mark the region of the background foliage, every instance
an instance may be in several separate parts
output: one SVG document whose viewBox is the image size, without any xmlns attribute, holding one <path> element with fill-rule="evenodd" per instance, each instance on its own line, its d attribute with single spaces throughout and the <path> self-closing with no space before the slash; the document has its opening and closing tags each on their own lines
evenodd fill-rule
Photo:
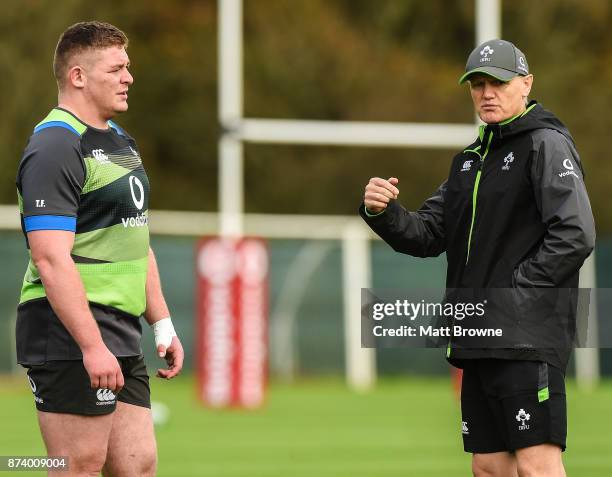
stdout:
<svg viewBox="0 0 612 477">
<path fill-rule="evenodd" d="M 248 117 L 356 120 L 466 122 L 474 118 L 468 93 L 456 83 L 474 41 L 472 1 L 359 0 L 245 0 L 245 112 Z M 0 18 L 0 87 L 4 90 L 0 132 L 0 203 L 15 203 L 14 175 L 19 158 L 32 128 L 57 101 L 51 66 L 53 51 L 60 32 L 74 22 L 87 19 L 108 20 L 123 29 L 131 39 L 129 50 L 135 79 L 128 113 L 117 120 L 138 140 L 153 184 L 152 208 L 216 211 L 217 207 L 217 4 L 214 0 L 150 1 L 6 0 Z M 600 234 L 612 231 L 612 210 L 607 208 L 607 191 L 612 165 L 607 161 L 612 100 L 612 44 L 607 26 L 612 22 L 612 4 L 605 0 L 561 0 L 553 2 L 503 1 L 503 37 L 516 43 L 526 54 L 536 79 L 532 96 L 557 114 L 573 132 L 587 172 L 587 181 Z M 354 214 L 364 184 L 371 175 L 399 176 L 404 205 L 417 208 L 445 177 L 452 152 L 399 149 L 252 145 L 246 147 L 246 207 L 249 212 Z"/>
</svg>

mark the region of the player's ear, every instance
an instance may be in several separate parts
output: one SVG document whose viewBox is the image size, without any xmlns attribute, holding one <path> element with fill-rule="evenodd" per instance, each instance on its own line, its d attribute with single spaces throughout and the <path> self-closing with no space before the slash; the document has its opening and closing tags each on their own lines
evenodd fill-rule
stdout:
<svg viewBox="0 0 612 477">
<path fill-rule="evenodd" d="M 82 67 L 78 65 L 76 65 L 69 69 L 68 74 L 68 83 L 74 87 L 80 89 L 84 88 L 86 82 L 85 73 Z"/>
</svg>

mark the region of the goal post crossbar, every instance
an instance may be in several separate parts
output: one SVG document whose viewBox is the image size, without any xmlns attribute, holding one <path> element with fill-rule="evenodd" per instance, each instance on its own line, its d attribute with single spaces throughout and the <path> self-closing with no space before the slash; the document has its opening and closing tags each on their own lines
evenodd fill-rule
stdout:
<svg viewBox="0 0 612 477">
<path fill-rule="evenodd" d="M 245 118 L 232 129 L 232 133 L 237 139 L 247 142 L 255 143 L 362 146 L 399 147 L 451 149 L 463 147 L 473 142 L 477 135 L 477 124 L 407 123 L 311 120 L 257 119 Z"/>
</svg>

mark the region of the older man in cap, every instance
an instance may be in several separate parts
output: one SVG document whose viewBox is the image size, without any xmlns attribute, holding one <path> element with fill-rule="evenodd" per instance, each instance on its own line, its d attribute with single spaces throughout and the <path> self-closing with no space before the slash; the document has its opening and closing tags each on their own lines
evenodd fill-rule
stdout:
<svg viewBox="0 0 612 477">
<path fill-rule="evenodd" d="M 583 169 L 572 137 L 561 121 L 535 101 L 528 100 L 533 81 L 525 55 L 511 42 L 495 39 L 483 43 L 470 53 L 461 83 L 468 82 L 475 111 L 483 122 L 476 141 L 454 156 L 447 179 L 417 212 L 407 211 L 398 202 L 398 178 L 372 178 L 367 185 L 360 213 L 371 228 L 398 252 L 420 257 L 437 256 L 446 251 L 448 264 L 446 285 L 449 290 L 506 289 L 516 301 L 508 306 L 511 314 L 514 309 L 517 329 L 531 325 L 521 323 L 520 309 L 529 311 L 519 297 L 533 290 L 577 290 L 579 269 L 594 247 L 595 235 L 594 222 L 583 178 Z M 566 403 L 564 377 L 571 349 L 545 337 L 538 342 L 548 346 L 526 346 L 521 342 L 510 342 L 503 348 L 462 346 L 461 339 L 450 339 L 447 349 L 447 361 L 464 370 L 461 397 L 463 442 L 465 451 L 473 454 L 472 467 L 475 476 L 565 476 L 561 455 L 566 446 Z M 557 318 L 568 329 L 575 328 L 576 314 L 575 303 L 568 299 L 566 314 Z M 495 325 L 495 315 L 487 317 L 490 327 Z M 562 301 L 566 294 L 557 293 Z"/>
</svg>

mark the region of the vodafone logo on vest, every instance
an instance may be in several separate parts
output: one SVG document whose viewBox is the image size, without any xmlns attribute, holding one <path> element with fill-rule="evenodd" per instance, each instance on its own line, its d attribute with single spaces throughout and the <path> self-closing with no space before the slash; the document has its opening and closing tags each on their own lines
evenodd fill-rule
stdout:
<svg viewBox="0 0 612 477">
<path fill-rule="evenodd" d="M 138 210 L 142 210 L 144 203 L 145 196 L 144 192 L 144 188 L 142 183 L 138 177 L 131 175 L 129 178 L 129 183 L 132 197 L 134 204 Z M 138 194 L 137 195 L 134 186 L 136 186 L 138 190 Z"/>
</svg>

